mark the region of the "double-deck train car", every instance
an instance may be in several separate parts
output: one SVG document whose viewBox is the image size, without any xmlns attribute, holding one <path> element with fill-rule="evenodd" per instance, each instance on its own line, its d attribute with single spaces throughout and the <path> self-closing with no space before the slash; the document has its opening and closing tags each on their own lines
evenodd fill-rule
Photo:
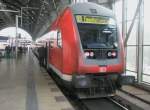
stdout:
<svg viewBox="0 0 150 110">
<path fill-rule="evenodd" d="M 93 3 L 79 3 L 68 6 L 64 9 L 52 24 L 46 38 L 46 43 L 48 52 L 47 63 L 47 67 L 52 69 L 56 73 L 63 85 L 67 85 L 67 87 L 72 89 L 77 92 L 78 96 L 82 98 L 87 97 L 99 97 L 112 96 L 115 92 L 115 90 L 121 87 L 121 83 L 125 78 L 125 80 L 130 79 L 127 81 L 132 82 L 134 78 L 130 77 L 123 77 L 125 61 L 124 58 L 124 50 L 122 37 L 120 35 L 118 30 L 116 21 L 112 11 L 101 6 Z"/>
</svg>

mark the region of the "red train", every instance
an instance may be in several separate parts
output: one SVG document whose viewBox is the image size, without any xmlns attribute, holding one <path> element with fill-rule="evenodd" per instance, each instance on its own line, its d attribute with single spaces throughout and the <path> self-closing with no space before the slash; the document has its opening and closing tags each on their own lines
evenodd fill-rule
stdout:
<svg viewBox="0 0 150 110">
<path fill-rule="evenodd" d="M 50 30 L 43 38 L 47 46 L 48 54 L 47 67 L 52 69 L 57 75 L 62 83 L 63 84 L 77 92 L 78 96 L 83 98 L 84 97 L 99 97 L 112 96 L 115 92 L 115 90 L 121 87 L 121 83 L 124 81 L 132 82 L 134 77 L 124 77 L 120 75 L 124 72 L 124 67 L 125 63 L 124 56 L 124 50 L 122 37 L 119 34 L 115 18 L 113 14 L 110 10 L 103 7 L 99 5 L 92 3 L 78 3 L 67 7 L 64 10 L 51 25 Z"/>
</svg>

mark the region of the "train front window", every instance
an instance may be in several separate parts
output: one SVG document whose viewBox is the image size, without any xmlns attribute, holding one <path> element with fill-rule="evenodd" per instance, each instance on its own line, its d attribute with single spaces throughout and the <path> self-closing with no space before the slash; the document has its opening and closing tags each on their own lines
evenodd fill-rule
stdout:
<svg viewBox="0 0 150 110">
<path fill-rule="evenodd" d="M 115 20 L 111 19 L 113 18 L 103 17 L 98 17 L 86 16 L 78 15 L 76 16 L 77 24 L 78 28 L 82 45 L 83 49 L 89 49 L 94 48 L 92 49 L 107 48 L 116 48 L 117 42 L 117 30 Z"/>
</svg>

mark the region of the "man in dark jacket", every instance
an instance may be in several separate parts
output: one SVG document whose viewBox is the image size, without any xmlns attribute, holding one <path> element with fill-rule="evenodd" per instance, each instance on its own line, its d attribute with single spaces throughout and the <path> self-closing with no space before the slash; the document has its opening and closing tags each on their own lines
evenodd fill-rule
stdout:
<svg viewBox="0 0 150 110">
<path fill-rule="evenodd" d="M 44 63 L 45 65 L 43 66 L 47 67 L 47 44 L 46 47 L 44 49 L 45 54 L 43 55 L 45 55 L 44 58 Z"/>
<path fill-rule="evenodd" d="M 11 47 L 9 45 L 5 47 L 6 57 L 6 58 L 10 58 L 11 51 Z"/>
<path fill-rule="evenodd" d="M 44 46 L 40 47 L 38 49 L 39 58 L 39 62 L 40 66 L 44 66 L 44 60 L 45 54 L 45 50 Z"/>
</svg>

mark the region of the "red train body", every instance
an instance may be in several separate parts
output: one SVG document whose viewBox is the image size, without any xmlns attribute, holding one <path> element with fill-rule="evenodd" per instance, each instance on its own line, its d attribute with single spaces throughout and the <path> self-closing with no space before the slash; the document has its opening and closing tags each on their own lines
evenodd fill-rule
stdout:
<svg viewBox="0 0 150 110">
<path fill-rule="evenodd" d="M 77 91 L 82 93 L 78 94 L 82 97 L 90 97 L 94 90 L 94 97 L 98 95 L 103 97 L 104 96 L 112 95 L 115 91 L 121 85 L 119 81 L 120 76 L 124 71 L 124 53 L 123 42 L 122 38 L 119 34 L 118 27 L 117 29 L 116 21 L 111 11 L 105 8 L 93 3 L 79 3 L 67 7 L 57 18 L 52 24 L 50 28 L 50 32 L 48 32 L 46 39 L 48 51 L 48 63 L 47 67 L 53 69 L 63 83 L 61 84 L 68 84 Z M 90 91 L 81 96 L 83 91 Z"/>
</svg>

